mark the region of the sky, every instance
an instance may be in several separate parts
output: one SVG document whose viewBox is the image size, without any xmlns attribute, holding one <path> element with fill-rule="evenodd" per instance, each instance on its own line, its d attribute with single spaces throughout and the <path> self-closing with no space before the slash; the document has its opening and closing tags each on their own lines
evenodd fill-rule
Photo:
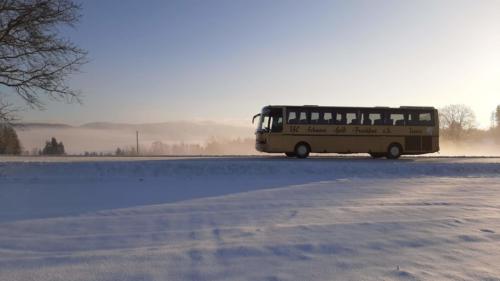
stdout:
<svg viewBox="0 0 500 281">
<path fill-rule="evenodd" d="M 450 104 L 467 104 L 475 111 L 479 126 L 484 128 L 490 126 L 490 116 L 500 99 L 500 1 L 423 0 L 415 1 L 393 0 L 367 1 L 221 0 L 201 1 L 127 0 L 88 0 L 82 2 L 82 19 L 75 29 L 65 30 L 64 35 L 89 52 L 90 62 L 68 82 L 83 93 L 83 105 L 69 104 L 47 100 L 45 111 L 29 110 L 22 113 L 23 121 L 51 122 L 77 124 L 99 121 L 137 123 L 160 122 L 176 120 L 208 120 L 249 124 L 253 115 L 267 104 L 311 104 L 337 106 L 384 106 L 417 105 L 441 107 Z"/>
</svg>

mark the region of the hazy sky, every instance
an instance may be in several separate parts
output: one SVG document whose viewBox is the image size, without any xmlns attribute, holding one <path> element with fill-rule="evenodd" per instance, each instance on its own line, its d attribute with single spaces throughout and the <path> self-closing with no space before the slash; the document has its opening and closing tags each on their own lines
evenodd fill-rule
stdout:
<svg viewBox="0 0 500 281">
<path fill-rule="evenodd" d="M 91 62 L 83 68 L 84 72 L 73 77 L 71 84 L 84 92 L 84 106 L 49 102 L 45 112 L 29 111 L 24 114 L 24 121 L 45 121 L 77 124 L 96 121 L 131 122 L 158 122 L 172 120 L 249 120 L 265 104 L 304 104 L 370 106 L 427 105 L 440 107 L 452 103 L 462 103 L 472 106 L 482 127 L 488 126 L 491 113 L 500 100 L 500 1 L 419 0 L 415 1 L 279 1 L 265 0 L 135 1 L 97 1 L 85 0 L 83 4 L 81 23 L 67 34 L 71 39 L 89 51 Z"/>
</svg>

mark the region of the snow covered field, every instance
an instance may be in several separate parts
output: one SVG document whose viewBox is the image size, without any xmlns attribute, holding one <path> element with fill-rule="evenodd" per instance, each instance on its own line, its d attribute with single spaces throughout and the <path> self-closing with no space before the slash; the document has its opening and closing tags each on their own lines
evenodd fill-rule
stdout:
<svg viewBox="0 0 500 281">
<path fill-rule="evenodd" d="M 396 161 L 361 158 L 320 158 L 301 160 L 270 157 L 228 158 L 120 159 L 112 158 L 100 161 L 77 158 L 50 159 L 0 158 L 0 280 L 96 280 L 402 280 L 500 280 L 500 158 L 406 158 Z"/>
</svg>

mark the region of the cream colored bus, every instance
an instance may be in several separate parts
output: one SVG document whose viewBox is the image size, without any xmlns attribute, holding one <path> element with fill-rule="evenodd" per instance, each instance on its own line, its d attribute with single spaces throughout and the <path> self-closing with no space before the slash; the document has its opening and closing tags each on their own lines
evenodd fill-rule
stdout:
<svg viewBox="0 0 500 281">
<path fill-rule="evenodd" d="M 430 153 L 439 151 L 439 132 L 438 111 L 432 107 L 401 107 L 397 108 L 381 107 L 333 107 L 311 106 L 265 106 L 260 113 L 254 116 L 253 121 L 258 117 L 258 123 L 256 133 L 256 149 L 261 152 L 278 153 L 284 153 L 289 157 L 307 158 L 310 153 L 368 153 L 375 158 L 384 157 L 395 159 L 404 154 L 419 154 Z"/>
</svg>

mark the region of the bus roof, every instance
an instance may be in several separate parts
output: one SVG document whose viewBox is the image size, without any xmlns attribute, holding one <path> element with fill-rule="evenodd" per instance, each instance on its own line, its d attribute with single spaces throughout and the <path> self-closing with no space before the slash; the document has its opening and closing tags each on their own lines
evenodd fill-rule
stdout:
<svg viewBox="0 0 500 281">
<path fill-rule="evenodd" d="M 423 110 L 434 110 L 435 108 L 436 107 L 428 106 L 408 106 L 392 107 L 382 106 L 366 107 L 344 106 L 329 106 L 309 105 L 269 105 L 264 107 L 295 107 L 295 108 L 299 107 L 303 107 L 324 108 L 330 108 L 351 109 L 404 109 Z"/>
</svg>

